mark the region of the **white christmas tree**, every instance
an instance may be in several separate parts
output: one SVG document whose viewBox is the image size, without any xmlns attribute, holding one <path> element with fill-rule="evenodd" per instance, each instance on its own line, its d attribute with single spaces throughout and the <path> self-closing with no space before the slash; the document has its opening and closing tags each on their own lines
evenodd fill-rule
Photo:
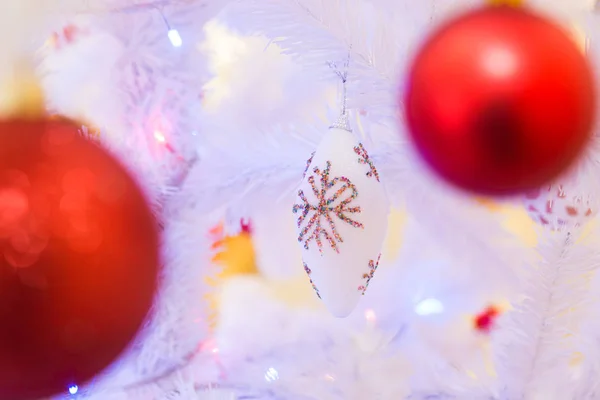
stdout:
<svg viewBox="0 0 600 400">
<path fill-rule="evenodd" d="M 399 120 L 398 94 L 409 62 L 425 36 L 440 21 L 484 2 L 480 0 L 48 0 L 42 2 L 14 0 L 0 6 L 3 63 L 0 72 L 3 83 L 11 80 L 10 60 L 38 52 L 38 70 L 52 111 L 83 120 L 102 130 L 100 141 L 130 167 L 146 189 L 161 222 L 165 265 L 158 299 L 147 326 L 121 360 L 91 383 L 67 390 L 61 398 L 116 400 L 225 399 L 370 399 L 555 400 L 600 398 L 600 284 L 595 270 L 600 266 L 600 231 L 590 215 L 581 225 L 553 231 L 529 218 L 520 198 L 490 205 L 441 183 L 421 162 Z M 368 149 L 391 204 L 386 243 L 378 269 L 357 309 L 346 320 L 333 318 L 314 294 L 304 272 L 292 208 L 307 160 L 340 112 L 341 84 L 331 65 L 347 60 L 347 101 L 351 128 Z M 211 229 L 222 221 L 225 235 L 238 234 L 240 220 L 251 221 L 258 273 L 217 280 L 217 286 L 206 282 L 220 272 L 213 260 Z M 529 0 L 526 4 L 574 28 L 593 61 L 600 62 L 600 21 L 592 0 Z M 595 212 L 600 194 L 599 140 L 596 136 L 574 172 L 560 180 L 569 196 L 587 199 Z M 206 294 L 218 296 L 217 306 L 206 301 Z"/>
</svg>

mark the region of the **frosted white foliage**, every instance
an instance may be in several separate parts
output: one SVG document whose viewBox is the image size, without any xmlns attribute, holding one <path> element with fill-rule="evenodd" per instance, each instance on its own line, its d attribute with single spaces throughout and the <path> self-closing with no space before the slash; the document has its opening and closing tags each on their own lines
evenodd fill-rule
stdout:
<svg viewBox="0 0 600 400">
<path fill-rule="evenodd" d="M 301 254 L 296 241 L 292 240 L 281 241 L 277 246 L 277 251 L 273 251 L 272 243 L 275 231 L 283 237 L 292 238 L 296 236 L 295 227 L 295 219 L 290 217 L 290 209 L 289 204 L 285 203 L 278 206 L 275 205 L 255 211 L 252 216 L 253 241 L 255 248 L 257 261 L 257 265 L 263 275 L 269 279 L 283 280 L 301 277 L 304 273 L 303 269 L 298 267 L 302 263 L 301 258 Z"/>
<path fill-rule="evenodd" d="M 515 301 L 515 310 L 509 313 L 498 333 L 498 353 L 501 359 L 499 363 L 500 391 L 502 398 L 519 399 L 580 398 L 573 395 L 576 379 L 575 370 L 572 366 L 578 352 L 582 350 L 579 345 L 585 336 L 581 329 L 589 313 L 598 303 L 591 303 L 590 278 L 600 265 L 600 254 L 595 246 L 574 243 L 578 236 L 574 233 L 546 233 L 539 247 L 540 263 L 528 269 L 521 298 Z"/>
<path fill-rule="evenodd" d="M 0 86 L 14 72 L 16 59 L 40 49 L 38 67 L 51 109 L 103 129 L 102 143 L 131 169 L 146 190 L 164 226 L 163 249 L 164 273 L 151 320 L 130 349 L 110 370 L 79 392 L 79 398 L 98 400 L 232 400 L 237 398 L 336 399 L 421 399 L 518 400 L 591 399 L 599 397 L 600 286 L 598 244 L 575 241 L 565 247 L 564 236 L 543 236 L 538 258 L 502 226 L 502 221 L 431 175 L 412 148 L 400 116 L 404 77 L 412 56 L 435 23 L 483 2 L 478 0 L 50 0 L 2 1 L 0 16 L 1 45 Z M 344 321 L 332 319 L 315 297 L 301 270 L 290 208 L 308 158 L 339 111 L 339 80 L 328 64 L 341 68 L 349 54 L 348 103 L 355 131 L 362 136 L 393 205 L 410 213 L 399 258 L 383 263 L 356 312 Z M 255 223 L 257 259 L 262 276 L 229 281 L 222 289 L 218 331 L 209 331 L 205 295 L 211 291 L 204 280 L 215 272 L 207 231 L 217 222 L 225 220 L 227 233 L 235 233 L 242 217 Z M 588 38 L 588 52 L 597 67 L 600 62 L 598 14 L 587 0 L 530 0 L 527 4 L 552 16 Z M 600 198 L 600 149 L 597 134 L 584 159 L 563 178 L 576 189 Z M 491 336 L 473 329 L 473 316 L 508 299 L 513 304 Z M 166 32 L 176 28 L 182 39 L 182 47 L 173 47 Z M 53 32 L 58 33 L 60 47 L 42 46 Z M 78 28 L 72 41 L 63 35 L 66 25 Z M 219 346 L 208 354 L 197 352 L 214 341 Z M 300 295 L 286 288 L 298 278 Z"/>
<path fill-rule="evenodd" d="M 294 309 L 283 304 L 272 295 L 266 282 L 249 278 L 240 278 L 227 284 L 222 295 L 223 320 L 219 329 L 219 347 L 231 380 L 239 385 L 247 385 L 261 392 L 271 393 L 277 398 L 319 399 L 358 398 L 403 398 L 409 394 L 408 379 L 410 371 L 404 357 L 389 346 L 390 337 L 374 325 L 375 314 L 366 313 L 362 320 L 347 321 L 332 319 L 325 310 Z M 240 329 L 244 329 L 245 335 L 239 336 Z"/>
<path fill-rule="evenodd" d="M 265 0 L 253 0 L 234 3 L 229 10 L 228 18 L 234 26 L 246 32 L 255 32 L 265 35 L 280 45 L 285 53 L 291 55 L 303 65 L 321 72 L 321 76 L 328 77 L 332 76 L 327 62 L 343 63 L 350 51 L 352 61 L 348 72 L 352 83 L 348 88 L 348 101 L 351 108 L 363 109 L 369 112 L 376 118 L 392 119 L 395 115 L 395 99 L 400 76 L 397 66 L 402 64 L 402 58 L 410 48 L 411 38 L 419 31 L 423 21 L 418 18 L 412 20 L 407 18 L 405 26 L 397 21 L 393 24 L 385 23 L 387 16 L 360 0 L 354 0 L 335 2 L 320 0 L 287 0 L 283 1 Z M 394 35 L 392 30 L 398 25 L 403 25 L 403 35 Z"/>
<path fill-rule="evenodd" d="M 215 3 L 195 2 L 180 7 L 167 5 L 159 9 L 148 7 L 132 13 L 113 13 L 69 19 L 58 29 L 60 48 L 45 47 L 41 69 L 51 105 L 57 111 L 70 116 L 81 117 L 95 125 L 103 127 L 106 133 L 104 138 L 132 169 L 136 171 L 149 189 L 150 196 L 158 201 L 168 193 L 170 185 L 179 185 L 196 157 L 194 147 L 196 123 L 193 109 L 200 110 L 201 87 L 207 76 L 203 72 L 206 60 L 196 48 L 203 35 L 201 23 L 216 14 Z M 184 38 L 184 48 L 174 48 L 167 37 L 168 28 L 176 28 Z M 77 28 L 75 39 L 68 42 L 60 35 L 63 27 L 73 25 Z M 90 67 L 89 59 L 99 59 Z"/>
<path fill-rule="evenodd" d="M 279 123 L 305 122 L 307 118 L 312 118 L 323 113 L 322 100 L 327 87 L 316 84 L 318 76 L 302 69 L 288 56 L 283 55 L 279 46 L 264 37 L 242 37 L 225 24 L 226 19 L 223 18 L 209 22 L 205 27 L 206 37 L 199 48 L 208 59 L 209 72 L 214 76 L 203 88 L 203 119 L 208 119 L 219 126 L 214 130 L 203 130 L 203 136 L 219 136 L 224 143 L 235 140 L 249 140 L 255 136 L 243 130 L 238 132 L 239 127 L 250 129 L 270 129 Z M 232 138 L 233 133 L 241 137 Z"/>
</svg>

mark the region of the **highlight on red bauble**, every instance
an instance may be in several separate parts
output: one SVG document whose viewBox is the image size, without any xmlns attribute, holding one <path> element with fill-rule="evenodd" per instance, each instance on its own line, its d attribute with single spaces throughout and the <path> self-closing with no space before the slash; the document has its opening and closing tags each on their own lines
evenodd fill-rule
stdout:
<svg viewBox="0 0 600 400">
<path fill-rule="evenodd" d="M 566 30 L 549 20 L 523 8 L 504 6 L 487 6 L 461 16 L 449 22 L 433 33 L 418 52 L 411 68 L 405 90 L 401 96 L 409 131 L 416 148 L 424 160 L 438 175 L 454 185 L 470 192 L 487 195 L 503 195 L 520 194 L 548 183 L 571 166 L 581 154 L 590 138 L 594 117 L 596 100 L 592 70 L 584 53 Z"/>
<path fill-rule="evenodd" d="M 87 381 L 112 364 L 129 345 L 146 319 L 153 302 L 159 269 L 159 248 L 157 228 L 142 191 L 124 167 L 103 149 L 79 135 L 78 126 L 68 120 L 40 118 L 36 119 L 4 119 L 0 124 L 0 398 L 15 400 L 39 399 L 62 393 Z"/>
</svg>

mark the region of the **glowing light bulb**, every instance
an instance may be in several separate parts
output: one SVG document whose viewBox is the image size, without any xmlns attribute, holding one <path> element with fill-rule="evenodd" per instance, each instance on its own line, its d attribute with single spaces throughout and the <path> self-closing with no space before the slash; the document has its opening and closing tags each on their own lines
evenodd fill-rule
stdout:
<svg viewBox="0 0 600 400">
<path fill-rule="evenodd" d="M 159 131 L 155 131 L 154 134 L 155 139 L 159 142 L 164 143 L 166 142 L 166 139 L 164 135 Z"/>
<path fill-rule="evenodd" d="M 279 379 L 278 371 L 277 370 L 273 368 L 269 368 L 265 374 L 265 380 L 268 382 L 272 382 Z"/>
<path fill-rule="evenodd" d="M 365 311 L 365 317 L 368 322 L 375 322 L 376 318 L 376 315 L 374 311 L 375 310 L 369 309 Z"/>
<path fill-rule="evenodd" d="M 438 300 L 433 298 L 429 298 L 421 301 L 415 306 L 415 312 L 419 315 L 423 316 L 443 313 L 444 307 L 442 303 Z"/>
<path fill-rule="evenodd" d="M 79 389 L 77 385 L 73 385 L 69 386 L 68 390 L 71 395 L 73 395 L 77 394 Z"/>
<path fill-rule="evenodd" d="M 182 39 L 179 33 L 176 29 L 170 29 L 168 32 L 168 36 L 171 42 L 174 47 L 181 47 L 183 43 Z"/>
</svg>

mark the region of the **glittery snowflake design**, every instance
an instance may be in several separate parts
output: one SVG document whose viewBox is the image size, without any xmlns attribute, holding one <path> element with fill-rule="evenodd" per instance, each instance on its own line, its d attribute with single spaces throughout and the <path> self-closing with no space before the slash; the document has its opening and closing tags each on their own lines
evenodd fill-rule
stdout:
<svg viewBox="0 0 600 400">
<path fill-rule="evenodd" d="M 372 260 L 369 261 L 369 273 L 367 273 L 363 275 L 363 279 L 367 279 L 366 280 L 365 284 L 358 287 L 358 290 L 362 292 L 362 296 L 363 295 L 365 294 L 371 279 L 372 279 L 378 267 L 381 255 L 380 253 L 376 261 Z"/>
<path fill-rule="evenodd" d="M 337 177 L 330 180 L 331 164 L 328 160 L 325 170 L 321 171 L 317 166 L 313 170 L 314 174 L 307 179 L 319 204 L 311 204 L 302 190 L 297 193 L 304 204 L 294 204 L 293 209 L 294 214 L 302 212 L 297 221 L 298 228 L 302 227 L 304 222 L 308 219 L 298 237 L 298 242 L 304 242 L 304 248 L 308 250 L 311 240 L 315 241 L 321 254 L 323 253 L 323 237 L 333 250 L 339 253 L 338 243 L 342 243 L 343 239 L 338 232 L 333 217 L 335 216 L 342 221 L 356 228 L 364 228 L 363 224 L 353 220 L 346 214 L 356 214 L 361 212 L 360 206 L 350 207 L 350 203 L 358 196 L 358 192 L 354 184 L 346 177 Z M 327 192 L 337 185 L 337 190 L 329 197 Z M 326 227 L 322 223 L 322 219 L 325 219 Z M 319 179 L 319 183 L 315 178 L 315 174 Z"/>
<path fill-rule="evenodd" d="M 305 169 L 303 174 L 303 178 L 305 177 L 311 164 L 315 154 L 315 152 L 312 152 L 310 158 L 307 160 Z"/>
<path fill-rule="evenodd" d="M 370 158 L 366 150 L 360 142 L 359 145 L 354 148 L 355 153 L 360 157 L 358 160 L 360 164 L 368 165 L 370 168 L 369 172 L 366 173 L 366 176 L 371 177 L 375 177 L 378 182 L 380 182 L 379 174 L 373 162 Z"/>
<path fill-rule="evenodd" d="M 308 276 L 313 289 L 314 289 L 315 292 L 319 299 L 321 299 L 320 293 L 318 289 L 310 276 L 312 272 L 310 268 L 308 267 L 306 263 L 304 263 L 304 269 Z"/>
</svg>

